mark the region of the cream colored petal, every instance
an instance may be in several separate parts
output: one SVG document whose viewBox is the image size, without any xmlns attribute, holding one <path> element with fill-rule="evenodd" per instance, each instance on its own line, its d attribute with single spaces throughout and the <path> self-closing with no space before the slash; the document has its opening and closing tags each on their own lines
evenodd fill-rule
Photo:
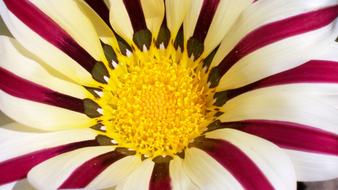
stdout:
<svg viewBox="0 0 338 190">
<path fill-rule="evenodd" d="M 147 27 L 152 33 L 154 38 L 156 38 L 158 34 L 160 28 L 162 24 L 165 12 L 164 4 L 163 0 L 141 0 L 141 3 L 145 19 Z"/>
<path fill-rule="evenodd" d="M 109 0 L 110 8 L 110 21 L 111 25 L 116 32 L 122 37 L 130 43 L 132 42 L 134 31 L 127 11 L 122 0 Z"/>
<path fill-rule="evenodd" d="M 191 180 L 186 174 L 183 169 L 183 161 L 180 157 L 176 156 L 171 161 L 169 167 L 172 188 L 174 190 L 197 190 L 199 189 Z"/>
<path fill-rule="evenodd" d="M 273 120 L 286 121 L 303 124 L 338 134 L 338 116 L 338 103 L 337 99 L 338 89 L 338 85 L 334 84 L 308 84 L 298 84 L 282 85 L 254 90 L 238 96 L 228 101 L 222 108 L 225 113 L 218 118 L 223 122 L 238 121 L 242 120 L 259 119 Z"/>
<path fill-rule="evenodd" d="M 94 26 L 83 10 L 79 8 L 78 0 L 71 1 L 67 0 L 49 1 L 51 0 L 32 0 L 31 2 L 63 28 L 67 33 L 71 35 L 73 39 L 79 43 L 89 54 L 97 60 L 102 60 L 103 52 L 102 48 L 100 44 L 98 35 L 95 30 Z"/>
<path fill-rule="evenodd" d="M 67 55 L 57 48 L 45 40 L 27 26 L 8 10 L 3 1 L 0 1 L 0 14 L 6 25 L 12 34 L 19 43 L 28 50 L 36 56 L 40 58 L 43 62 L 74 81 L 81 84 L 91 85 L 95 85 L 96 83 L 92 78 L 91 74 L 89 73 L 82 67 L 76 62 Z"/>
<path fill-rule="evenodd" d="M 179 0 L 166 0 L 165 3 L 166 9 L 166 13 L 167 25 L 169 29 L 171 32 L 172 37 L 174 40 L 180 28 L 187 13 L 190 9 L 191 4 L 191 0 L 183 0 L 185 1 Z"/>
<path fill-rule="evenodd" d="M 86 128 L 95 125 L 96 121 L 88 117 L 84 114 L 53 106 L 48 105 L 26 100 L 15 97 L 8 94 L 0 90 L 0 110 L 8 116 L 14 120 L 18 122 L 31 127 L 40 129 L 45 130 L 59 130 L 79 128 Z"/>
<path fill-rule="evenodd" d="M 5 69 L 20 77 L 41 85 L 58 92 L 65 94 L 82 99 L 86 97 L 87 92 L 84 88 L 78 85 L 55 77 L 48 73 L 43 67 L 33 60 L 26 56 L 29 54 L 15 39 L 10 38 L 6 36 L 0 36 L 0 66 Z"/>
<path fill-rule="evenodd" d="M 220 44 L 221 41 L 228 32 L 233 25 L 236 24 L 236 21 L 241 13 L 246 7 L 252 3 L 252 0 L 222 0 L 219 4 L 207 34 L 204 43 L 204 50 L 203 54 L 206 56 L 216 47 Z"/>
<path fill-rule="evenodd" d="M 90 147 L 78 149 L 73 151 L 58 155 L 39 164 L 32 168 L 28 173 L 27 178 L 29 181 L 35 188 L 43 190 L 58 189 L 68 178 L 75 170 L 87 161 L 95 157 L 100 155 L 114 150 L 114 147 L 108 146 L 97 146 L 95 147 Z"/>
<path fill-rule="evenodd" d="M 125 181 L 118 185 L 117 185 L 116 189 L 119 190 L 136 190 L 134 189 L 141 190 L 148 190 L 149 186 L 150 179 L 152 174 L 152 171 L 154 167 L 154 162 L 150 160 L 146 160 L 142 162 L 142 163 L 134 172 L 129 175 Z"/>
<path fill-rule="evenodd" d="M 189 11 L 186 14 L 183 25 L 184 35 L 184 39 L 187 40 L 193 35 L 198 19 L 203 3 L 203 0 L 193 0 L 190 7 Z"/>
<path fill-rule="evenodd" d="M 206 134 L 206 138 L 222 139 L 227 141 L 234 145 L 246 154 L 255 164 L 259 168 L 263 174 L 275 189 L 284 190 L 289 190 L 296 189 L 296 177 L 294 169 L 292 163 L 287 154 L 275 145 L 268 141 L 258 137 L 233 129 L 220 129 Z M 251 176 L 254 178 L 256 176 Z"/>
<path fill-rule="evenodd" d="M 140 166 L 142 162 L 140 158 L 136 156 L 129 156 L 124 158 L 117 161 L 108 167 L 93 180 L 86 188 L 89 189 L 100 189 L 112 187 L 123 182 L 130 174 Z"/>
<path fill-rule="evenodd" d="M 26 154 L 36 151 L 44 149 L 72 143 L 82 141 L 90 140 L 95 139 L 96 134 L 94 130 L 88 129 L 82 129 L 68 130 L 56 132 L 19 131 L 14 129 L 27 127 L 17 123 L 12 123 L 0 127 L 0 136 L 2 140 L 0 142 L 0 162 Z"/>
</svg>

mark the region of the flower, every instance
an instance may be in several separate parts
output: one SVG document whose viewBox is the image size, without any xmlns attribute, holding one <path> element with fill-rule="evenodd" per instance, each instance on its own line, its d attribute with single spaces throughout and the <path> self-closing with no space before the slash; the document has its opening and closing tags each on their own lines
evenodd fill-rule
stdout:
<svg viewBox="0 0 338 190">
<path fill-rule="evenodd" d="M 286 190 L 296 189 L 296 181 L 310 181 L 330 179 L 338 176 L 337 106 L 338 79 L 337 28 L 338 4 L 336 0 L 289 0 L 279 1 L 259 0 L 201 0 L 191 1 L 169 0 L 131 0 L 91 1 L 3 0 L 0 4 L 1 16 L 15 38 L 1 36 L 0 101 L 0 110 L 16 121 L 0 128 L 0 184 L 10 188 L 26 176 L 30 184 L 37 189 L 101 189 L 105 188 L 128 189 L 278 189 Z"/>
</svg>

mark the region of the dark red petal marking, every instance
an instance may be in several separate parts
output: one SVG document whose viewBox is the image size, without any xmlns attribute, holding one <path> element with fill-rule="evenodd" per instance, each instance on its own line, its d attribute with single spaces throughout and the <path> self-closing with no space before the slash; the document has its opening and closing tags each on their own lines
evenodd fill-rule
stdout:
<svg viewBox="0 0 338 190">
<path fill-rule="evenodd" d="M 125 157 L 126 155 L 121 153 L 117 151 L 113 151 L 98 156 L 91 159 L 87 161 L 75 170 L 73 172 L 67 179 L 59 188 L 60 189 L 65 189 L 76 188 L 76 189 L 85 187 L 96 177 L 104 170 L 112 164 L 117 161 Z"/>
<path fill-rule="evenodd" d="M 109 14 L 109 10 L 107 6 L 104 2 L 103 0 L 85 0 L 86 3 L 97 13 L 106 24 L 110 27 Z"/>
<path fill-rule="evenodd" d="M 230 99 L 243 93 L 253 90 L 265 87 L 294 83 L 338 83 L 338 62 L 321 60 L 311 60 L 302 65 L 294 68 L 268 77 L 240 88 L 226 91 L 227 98 Z"/>
<path fill-rule="evenodd" d="M 222 76 L 238 61 L 242 58 L 258 49 L 273 43 L 284 39 L 290 37 L 311 31 L 318 29 L 327 25 L 336 19 L 338 15 L 338 5 L 318 10 L 302 14 L 278 21 L 265 25 L 253 31 L 244 37 L 230 52 L 222 61 L 217 67 L 219 71 L 220 76 Z"/>
<path fill-rule="evenodd" d="M 5 3 L 9 10 L 25 24 L 31 29 L 38 34 L 47 41 L 52 44 L 59 49 L 79 63 L 85 69 L 90 72 L 95 64 L 96 64 L 96 60 L 84 49 L 67 33 L 60 26 L 34 5 L 30 1 L 26 0 L 4 0 Z"/>
<path fill-rule="evenodd" d="M 248 121 L 243 121 L 227 123 L 223 123 L 221 127 L 229 128 L 233 128 L 255 135 L 266 139 L 281 147 L 288 149 L 317 153 L 325 154 L 329 154 L 338 156 L 338 135 L 323 130 L 300 124 L 282 121 L 260 120 L 246 120 Z"/>
<path fill-rule="evenodd" d="M 164 162 L 162 163 L 155 163 L 154 169 L 153 169 L 151 178 L 149 186 L 149 190 L 171 190 L 171 181 L 169 171 L 169 162 Z"/>
<path fill-rule="evenodd" d="M 127 11 L 135 34 L 138 31 L 142 30 L 147 29 L 147 28 L 144 15 L 142 8 L 142 6 L 140 0 L 123 0 L 125 6 Z"/>
<path fill-rule="evenodd" d="M 9 94 L 16 97 L 28 100 L 46 104 L 55 106 L 63 108 L 82 113 L 84 112 L 84 108 L 83 101 L 74 97 L 63 94 L 57 92 L 37 84 L 23 78 L 21 78 L 6 70 L 0 67 L 0 89 Z"/>
<path fill-rule="evenodd" d="M 242 185 L 244 189 L 249 190 L 273 190 L 273 187 L 266 177 L 254 162 L 241 150 L 234 145 L 224 140 L 210 139 L 207 138 L 200 141 L 196 144 L 197 147 L 203 150 L 207 153 L 217 161 L 236 178 L 238 182 Z"/>
<path fill-rule="evenodd" d="M 215 13 L 219 4 L 220 0 L 204 0 L 203 3 L 197 22 L 192 38 L 196 38 L 197 39 L 201 42 L 204 42 L 204 38 L 205 39 L 210 26 L 213 19 Z"/>
<path fill-rule="evenodd" d="M 78 149 L 80 148 L 94 146 L 99 146 L 95 140 L 87 140 L 89 141 L 84 141 L 67 144 L 51 148 L 48 148 L 37 151 L 30 153 L 17 157 L 1 162 L 0 163 L 0 185 L 1 185 L 15 181 L 25 178 L 28 172 L 35 166 L 39 164 L 44 161 L 63 153 Z"/>
</svg>

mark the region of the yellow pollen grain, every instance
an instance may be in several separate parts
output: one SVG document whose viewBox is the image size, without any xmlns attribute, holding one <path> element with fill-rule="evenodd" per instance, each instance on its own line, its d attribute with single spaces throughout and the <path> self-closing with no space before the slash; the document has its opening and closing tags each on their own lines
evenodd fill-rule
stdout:
<svg viewBox="0 0 338 190">
<path fill-rule="evenodd" d="M 193 139 L 199 136 L 205 129 L 207 106 L 207 97 L 208 93 L 206 89 L 199 70 L 191 67 L 186 64 L 178 63 L 169 59 L 159 59 L 155 57 L 151 59 L 144 59 L 134 60 L 125 67 L 126 72 L 118 77 L 118 84 L 113 88 L 105 92 L 102 98 L 106 103 L 103 107 L 104 117 L 104 124 L 107 128 L 106 135 L 112 138 L 118 142 L 119 146 L 130 148 L 135 150 L 140 154 L 146 155 L 150 157 L 155 157 L 161 155 L 174 155 L 184 150 Z"/>
</svg>

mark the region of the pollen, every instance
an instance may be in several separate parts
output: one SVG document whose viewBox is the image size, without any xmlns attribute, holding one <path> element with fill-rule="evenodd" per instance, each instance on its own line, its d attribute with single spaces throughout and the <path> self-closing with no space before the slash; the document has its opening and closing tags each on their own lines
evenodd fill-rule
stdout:
<svg viewBox="0 0 338 190">
<path fill-rule="evenodd" d="M 105 135 L 113 139 L 119 146 L 128 148 L 134 150 L 139 154 L 147 157 L 166 156 L 172 156 L 181 152 L 197 137 L 201 135 L 206 129 L 207 123 L 210 123 L 210 91 L 207 85 L 203 70 L 191 59 L 177 59 L 176 52 L 158 50 L 155 52 L 140 52 L 121 61 L 112 74 L 113 78 L 104 90 L 103 94 L 99 102 L 102 108 L 103 119 L 102 123 L 105 127 Z"/>
</svg>

